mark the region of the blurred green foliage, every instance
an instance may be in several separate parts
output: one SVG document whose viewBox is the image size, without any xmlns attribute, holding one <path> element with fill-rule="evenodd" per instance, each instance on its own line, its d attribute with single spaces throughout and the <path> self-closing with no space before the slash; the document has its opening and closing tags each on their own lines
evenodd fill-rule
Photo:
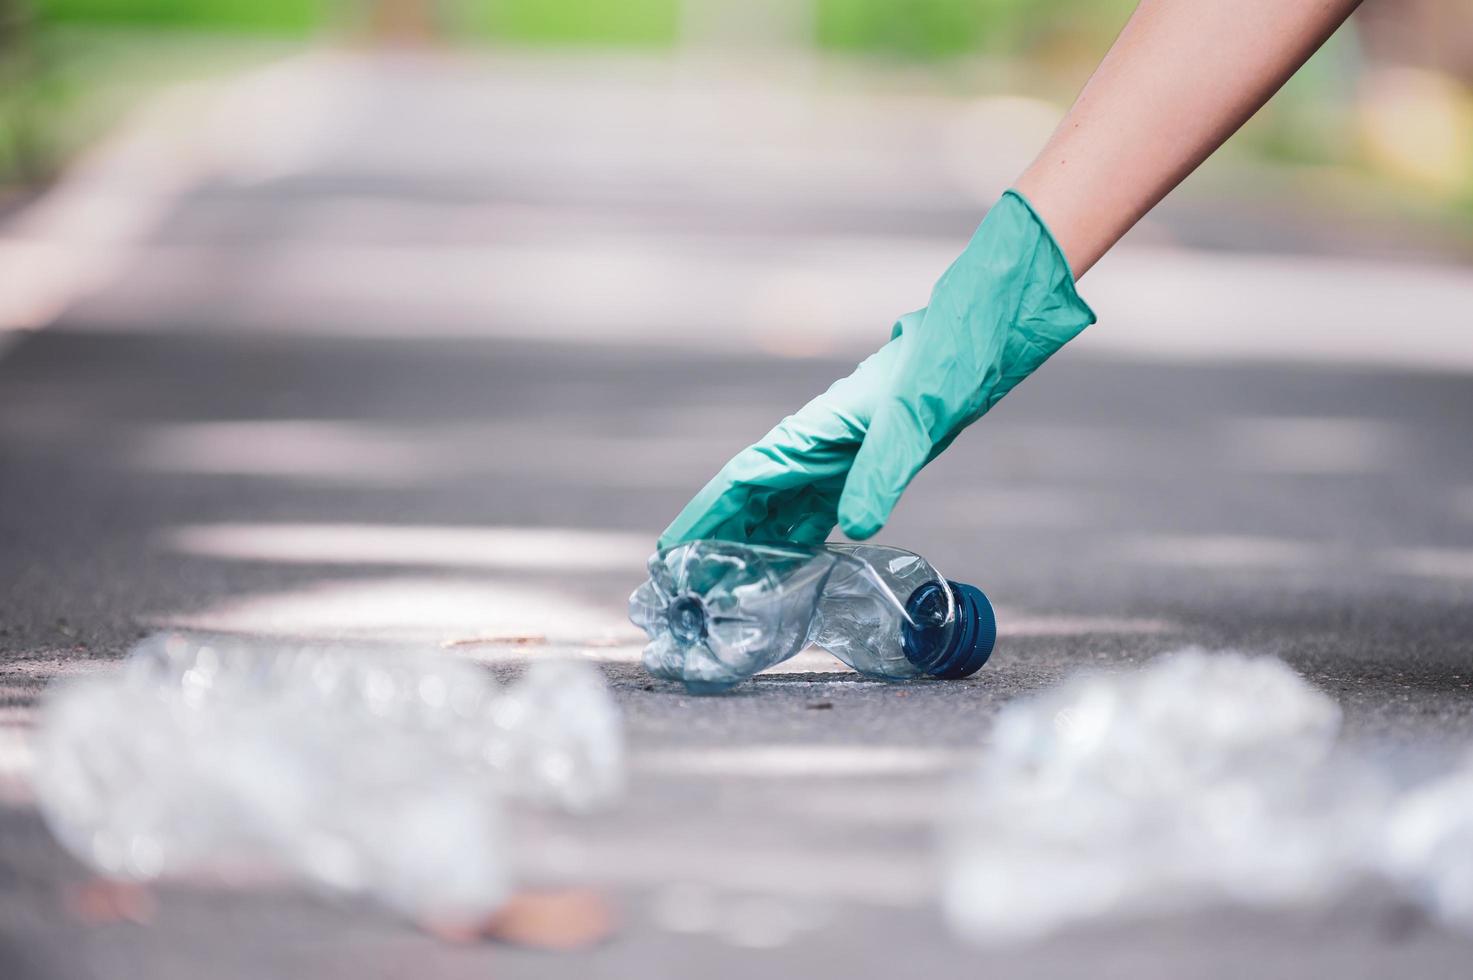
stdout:
<svg viewBox="0 0 1473 980">
<path fill-rule="evenodd" d="M 41 179 L 103 129 L 150 85 L 232 68 L 270 54 L 251 46 L 299 40 L 324 30 L 381 30 L 398 16 L 463 39 L 546 44 L 571 43 L 650 48 L 669 47 L 679 42 L 683 17 L 701 4 L 742 4 L 747 0 L 0 0 L 0 183 Z M 806 5 L 791 40 L 842 53 L 926 65 L 937 86 L 960 96 L 986 89 L 1040 97 L 1063 108 L 1125 21 L 1136 0 L 762 0 Z M 1356 112 L 1365 62 L 1355 26 L 1339 33 L 1231 143 L 1225 157 L 1308 167 L 1364 163 Z M 1465 205 L 1473 208 L 1472 178 L 1463 192 Z"/>
<path fill-rule="evenodd" d="M 55 81 L 42 71 L 36 55 L 31 11 L 18 0 L 0 0 L 0 184 L 9 176 L 33 177 L 44 168 L 45 115 L 42 107 L 52 98 Z"/>
<path fill-rule="evenodd" d="M 30 0 L 38 21 L 42 23 L 146 25 L 157 27 L 181 27 L 246 30 L 290 34 L 303 33 L 322 24 L 331 6 L 323 0 Z"/>
<path fill-rule="evenodd" d="M 334 7 L 330 0 L 0 0 L 0 185 L 43 180 L 63 160 L 97 136 L 142 93 L 157 84 L 227 69 L 261 58 L 256 42 L 232 39 L 229 35 L 302 35 L 320 26 Z M 169 36 L 175 28 L 204 30 L 212 33 Z"/>
<path fill-rule="evenodd" d="M 930 59 L 978 53 L 1024 55 L 1071 38 L 1092 38 L 1101 49 L 1121 26 L 1136 0 L 814 0 L 816 40 L 821 46 L 845 51 L 876 53 Z"/>
<path fill-rule="evenodd" d="M 677 41 L 681 8 L 678 0 L 481 0 L 461 3 L 463 25 L 473 34 L 508 40 L 549 43 L 567 42 L 644 46 L 668 46 Z"/>
<path fill-rule="evenodd" d="M 257 36 L 122 27 L 28 22 L 15 0 L 0 0 L 0 25 L 26 24 L 25 29 L 0 29 L 0 193 L 7 184 L 27 184 L 45 180 L 64 161 L 109 130 L 123 114 L 151 92 L 174 82 L 226 74 L 279 57 L 296 43 Z"/>
<path fill-rule="evenodd" d="M 812 39 L 824 48 L 930 59 L 976 53 L 1015 53 L 1056 36 L 1090 36 L 1103 43 L 1117 29 L 1135 0 L 787 0 L 811 5 Z M 668 45 L 677 41 L 684 0 L 442 0 L 432 6 L 471 34 L 513 41 L 582 42 L 648 46 Z M 373 0 L 264 0 L 28 0 L 39 23 L 138 25 L 260 31 L 298 35 L 373 6 Z M 16 7 L 19 0 L 0 0 Z"/>
<path fill-rule="evenodd" d="M 872 51 L 920 57 L 945 57 L 974 51 L 1005 50 L 1018 46 L 1027 27 L 1021 12 L 1029 6 L 1036 7 L 1036 0 L 859 0 L 817 0 L 816 34 L 820 45 L 848 51 Z"/>
</svg>

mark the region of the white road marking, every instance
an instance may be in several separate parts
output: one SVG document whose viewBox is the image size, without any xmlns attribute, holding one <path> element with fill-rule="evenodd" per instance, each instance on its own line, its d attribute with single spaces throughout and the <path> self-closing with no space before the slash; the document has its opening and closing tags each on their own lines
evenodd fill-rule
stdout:
<svg viewBox="0 0 1473 980">
<path fill-rule="evenodd" d="M 521 850 L 524 873 L 631 885 L 664 885 L 673 881 L 696 882 L 712 886 L 767 895 L 821 897 L 888 907 L 906 907 L 930 901 L 936 892 L 934 869 L 919 848 L 915 854 L 821 849 L 748 846 L 737 848 L 712 847 L 706 842 L 683 843 L 656 836 L 617 840 L 560 836 L 531 842 Z"/>
<path fill-rule="evenodd" d="M 1424 548 L 1391 549 L 1382 553 L 1381 562 L 1383 567 L 1395 572 L 1425 577 L 1454 580 L 1473 580 L 1473 548 Z"/>
<path fill-rule="evenodd" d="M 667 775 L 770 778 L 855 777 L 927 775 L 951 771 L 961 765 L 973 755 L 963 750 L 881 745 L 830 745 L 806 743 L 784 743 L 716 747 L 655 749 L 633 753 L 630 766 L 636 771 Z"/>
<path fill-rule="evenodd" d="M 1203 568 L 1288 569 L 1307 568 L 1333 560 L 1334 551 L 1327 546 L 1313 542 L 1262 536 L 1238 535 L 1189 535 L 1143 534 L 1123 538 L 1111 545 L 1110 553 L 1138 563 Z"/>
<path fill-rule="evenodd" d="M 430 577 L 321 580 L 288 591 L 238 596 L 193 613 L 162 613 L 148 618 L 155 626 L 263 635 L 285 639 L 358 641 L 379 644 L 425 644 L 439 647 L 445 640 L 481 633 L 540 633 L 553 643 L 575 644 L 587 637 L 623 634 L 633 637 L 639 635 L 614 608 L 593 605 L 557 591 L 528 584 Z"/>
<path fill-rule="evenodd" d="M 1239 468 L 1255 472 L 1289 475 L 1354 474 L 1391 470 L 1398 464 L 1403 433 L 1399 426 L 1381 419 L 1333 417 L 1268 417 L 1227 419 L 1219 423 L 1223 431 L 1225 457 Z"/>
<path fill-rule="evenodd" d="M 546 571 L 629 571 L 634 579 L 654 547 L 650 535 L 581 528 L 553 527 L 295 523 L 225 523 L 172 527 L 161 532 L 160 541 L 167 550 L 221 559 L 309 564 L 349 564 L 414 565 Z"/>
</svg>

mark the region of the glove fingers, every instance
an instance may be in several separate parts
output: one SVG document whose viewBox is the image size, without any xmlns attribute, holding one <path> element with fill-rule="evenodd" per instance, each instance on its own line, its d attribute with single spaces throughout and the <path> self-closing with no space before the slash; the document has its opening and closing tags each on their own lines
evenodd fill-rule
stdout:
<svg viewBox="0 0 1473 980">
<path fill-rule="evenodd" d="M 819 484 L 813 484 L 794 493 L 774 498 L 765 526 L 785 540 L 798 544 L 822 544 L 837 523 L 837 507 L 841 481 L 827 481 Z"/>
<path fill-rule="evenodd" d="M 790 418 L 783 421 L 760 442 L 740 452 L 689 502 L 658 540 L 661 548 L 696 538 L 723 538 L 733 540 L 787 540 L 790 526 L 773 517 L 787 502 L 807 495 L 816 484 L 842 480 L 854 458 L 858 443 L 848 426 L 839 426 L 836 432 L 805 431 Z M 829 524 L 824 536 L 834 524 L 833 490 L 827 508 Z"/>
<path fill-rule="evenodd" d="M 892 341 L 900 337 L 908 331 L 914 332 L 924 320 L 928 308 L 924 307 L 918 310 L 902 315 L 892 327 L 891 337 Z"/>
<path fill-rule="evenodd" d="M 683 510 L 660 537 L 660 548 L 696 538 L 722 538 L 734 540 L 822 542 L 836 523 L 838 494 L 862 441 L 879 386 L 889 375 L 900 348 L 894 341 L 862 362 L 853 374 L 834 383 L 829 390 L 783 420 L 754 445 L 737 454 Z M 901 321 L 918 321 L 919 314 L 910 314 Z"/>
<path fill-rule="evenodd" d="M 825 543 L 837 523 L 832 512 L 822 514 L 812 514 L 797 525 L 789 532 L 788 538 L 793 544 L 819 546 Z"/>
<path fill-rule="evenodd" d="M 838 512 L 840 527 L 853 539 L 862 540 L 873 535 L 884 525 L 897 501 L 915 475 L 926 464 L 932 448 L 932 441 L 909 404 L 893 398 L 877 413 L 859 450 L 844 486 Z"/>
<path fill-rule="evenodd" d="M 662 549 L 686 541 L 702 538 L 719 537 L 718 529 L 738 518 L 752 506 L 754 489 L 746 484 L 732 482 L 723 471 L 711 480 L 683 509 L 659 537 L 658 547 Z"/>
<path fill-rule="evenodd" d="M 684 541 L 705 538 L 770 543 L 822 544 L 837 524 L 837 492 L 816 492 L 812 486 L 792 491 L 771 491 L 763 488 L 735 487 L 691 520 L 686 521 L 684 512 L 660 538 L 659 547 L 666 548 Z"/>
</svg>

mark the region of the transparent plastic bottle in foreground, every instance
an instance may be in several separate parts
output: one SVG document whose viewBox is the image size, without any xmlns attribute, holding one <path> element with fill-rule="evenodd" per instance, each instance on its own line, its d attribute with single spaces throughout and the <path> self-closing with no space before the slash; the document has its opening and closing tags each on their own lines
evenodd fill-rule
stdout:
<svg viewBox="0 0 1473 980">
<path fill-rule="evenodd" d="M 143 641 L 119 669 L 65 682 L 48 692 L 37 731 L 35 788 L 41 812 L 61 844 L 105 876 L 141 880 L 177 875 L 229 877 L 242 868 L 270 868 L 339 892 L 364 893 L 409 916 L 435 922 L 472 922 L 494 910 L 511 891 L 514 860 L 503 803 L 511 799 L 580 812 L 615 799 L 623 786 L 622 729 L 617 707 L 596 668 L 577 662 L 536 662 L 517 683 L 504 688 L 476 665 L 436 653 L 400 654 L 349 649 L 260 646 L 236 639 L 168 634 Z"/>
<path fill-rule="evenodd" d="M 897 548 L 869 545 L 792 546 L 699 539 L 660 551 L 649 559 L 650 578 L 630 598 L 630 618 L 651 637 L 644 651 L 645 668 L 658 677 L 680 681 L 694 693 L 716 693 L 791 657 L 808 645 L 823 648 L 860 673 L 888 680 L 904 680 L 926 675 L 950 678 L 969 676 L 985 663 L 995 642 L 995 619 L 984 593 L 972 586 L 948 581 L 922 557 Z"/>
</svg>

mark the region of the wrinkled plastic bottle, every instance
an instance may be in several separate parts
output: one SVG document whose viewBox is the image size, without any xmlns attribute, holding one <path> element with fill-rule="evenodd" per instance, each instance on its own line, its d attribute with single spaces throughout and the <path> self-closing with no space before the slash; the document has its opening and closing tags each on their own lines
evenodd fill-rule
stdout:
<svg viewBox="0 0 1473 980">
<path fill-rule="evenodd" d="M 650 636 L 642 660 L 653 675 L 683 682 L 691 693 L 716 693 L 789 658 L 810 644 L 824 649 L 860 673 L 890 681 L 926 676 L 957 678 L 975 673 L 990 656 L 996 637 L 994 612 L 985 595 L 974 586 L 948 581 L 922 557 L 896 548 L 871 545 L 792 546 L 698 539 L 660 551 L 648 560 L 649 579 L 630 598 L 630 619 Z"/>
<path fill-rule="evenodd" d="M 596 668 L 577 662 L 539 662 L 505 689 L 473 664 L 432 653 L 403 654 L 335 648 L 260 647 L 232 638 L 165 634 L 143 641 L 118 670 L 63 682 L 48 692 L 37 731 L 35 787 L 39 808 L 59 841 L 78 858 L 108 877 L 142 880 L 178 875 L 233 874 L 233 869 L 269 867 L 337 892 L 365 893 L 405 915 L 438 923 L 473 922 L 496 908 L 511 891 L 514 864 L 503 803 L 509 799 L 584 812 L 614 800 L 623 787 L 623 735 L 618 709 Z"/>
</svg>

